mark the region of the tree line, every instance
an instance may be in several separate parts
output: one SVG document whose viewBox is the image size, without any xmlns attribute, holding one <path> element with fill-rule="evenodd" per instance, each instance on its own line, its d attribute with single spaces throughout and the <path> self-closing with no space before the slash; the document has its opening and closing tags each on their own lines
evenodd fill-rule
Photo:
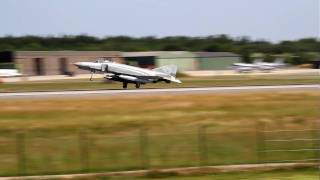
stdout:
<svg viewBox="0 0 320 180">
<path fill-rule="evenodd" d="M 138 38 L 125 36 L 118 36 L 101 38 L 85 35 L 79 35 L 75 36 L 47 37 L 32 36 L 12 37 L 13 36 L 0 37 L 0 51 L 36 50 L 39 51 L 64 50 L 107 51 L 197 51 L 220 52 L 233 52 L 242 55 L 244 62 L 252 62 L 254 54 L 263 54 L 263 58 L 267 61 L 273 61 L 277 55 L 283 55 L 288 62 L 294 64 L 299 64 L 306 63 L 320 55 L 320 40 L 315 38 L 307 38 L 289 41 L 282 41 L 277 43 L 273 43 L 265 40 L 252 40 L 248 37 L 232 38 L 226 35 L 222 35 L 202 37 L 196 37 L 176 36 L 159 38 L 151 36 Z"/>
</svg>

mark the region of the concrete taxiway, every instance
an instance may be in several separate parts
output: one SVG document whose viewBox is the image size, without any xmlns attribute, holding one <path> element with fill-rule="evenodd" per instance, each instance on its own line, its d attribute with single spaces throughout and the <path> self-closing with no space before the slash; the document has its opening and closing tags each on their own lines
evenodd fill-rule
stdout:
<svg viewBox="0 0 320 180">
<path fill-rule="evenodd" d="M 118 90 L 91 90 L 63 91 L 39 92 L 27 92 L 5 93 L 0 93 L 0 99 L 31 98 L 51 98 L 80 97 L 84 97 L 100 95 L 101 96 L 127 95 L 145 95 L 168 94 L 172 94 L 193 93 L 191 94 L 200 93 L 215 93 L 234 92 L 257 91 L 264 91 L 299 90 L 320 90 L 320 85 L 283 85 L 279 86 L 249 86 L 227 87 L 213 87 L 191 88 L 183 88 L 161 89 L 134 89 L 122 90 L 124 89 Z"/>
</svg>

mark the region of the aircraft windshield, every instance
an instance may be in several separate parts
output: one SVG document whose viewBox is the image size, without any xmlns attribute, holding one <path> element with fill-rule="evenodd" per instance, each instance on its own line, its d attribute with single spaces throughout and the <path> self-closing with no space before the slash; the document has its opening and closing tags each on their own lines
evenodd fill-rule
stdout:
<svg viewBox="0 0 320 180">
<path fill-rule="evenodd" d="M 98 63 L 108 62 L 112 62 L 114 61 L 104 58 L 98 58 L 100 59 L 96 59 L 95 62 Z"/>
</svg>

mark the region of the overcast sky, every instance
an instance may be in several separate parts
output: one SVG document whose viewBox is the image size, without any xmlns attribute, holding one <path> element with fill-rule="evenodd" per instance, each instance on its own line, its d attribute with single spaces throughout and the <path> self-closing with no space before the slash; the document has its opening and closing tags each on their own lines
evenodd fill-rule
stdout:
<svg viewBox="0 0 320 180">
<path fill-rule="evenodd" d="M 320 21 L 319 0 L 0 0 L 0 36 L 13 35 L 13 36 L 30 35 L 40 35 L 44 36 L 51 35 L 55 36 L 85 34 L 101 37 L 107 36 L 124 35 L 139 37 L 152 35 L 160 37 L 177 35 L 196 36 L 204 36 L 222 34 L 227 34 L 233 37 L 248 36 L 254 39 L 262 39 L 275 41 L 284 40 L 290 40 L 308 37 L 319 37 Z"/>
</svg>

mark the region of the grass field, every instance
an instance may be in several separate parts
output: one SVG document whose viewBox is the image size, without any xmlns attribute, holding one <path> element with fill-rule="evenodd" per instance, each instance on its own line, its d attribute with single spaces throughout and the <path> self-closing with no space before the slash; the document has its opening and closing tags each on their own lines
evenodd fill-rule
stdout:
<svg viewBox="0 0 320 180">
<path fill-rule="evenodd" d="M 48 174 L 82 172 L 92 172 L 133 169 L 190 166 L 224 164 L 236 164 L 261 162 L 257 154 L 257 134 L 256 129 L 257 121 L 266 123 L 266 130 L 283 129 L 312 129 L 314 120 L 319 119 L 319 108 L 320 92 L 316 91 L 290 91 L 290 92 L 219 94 L 181 95 L 167 95 L 139 97 L 132 96 L 126 97 L 101 97 L 74 99 L 40 100 L 1 100 L 0 119 L 0 175 L 11 175 L 19 173 L 36 174 Z M 315 158 L 315 152 L 279 153 L 264 154 L 263 161 L 271 162 L 292 159 L 298 159 Z M 314 148 L 314 142 L 297 142 L 293 143 L 266 143 L 268 149 L 283 148 L 287 149 L 306 148 Z M 298 133 L 284 132 L 280 134 L 269 134 L 267 138 L 311 138 L 314 134 L 310 131 Z M 17 132 L 23 133 L 17 136 Z"/>
<path fill-rule="evenodd" d="M 157 175 L 159 176 L 143 177 L 136 178 L 128 177 L 112 177 L 106 178 L 102 177 L 98 178 L 91 178 L 89 179 L 106 180 L 141 180 L 156 179 L 179 180 L 213 180 L 211 179 L 218 180 L 230 180 L 239 179 L 262 180 L 271 180 L 269 179 L 276 180 L 314 180 L 319 178 L 319 173 L 320 172 L 315 169 L 302 169 L 298 170 L 281 170 L 265 172 L 252 172 L 230 173 L 223 173 L 211 175 L 204 175 L 186 176 L 182 176 L 166 175 L 168 176 L 162 175 L 163 176 Z"/>
<path fill-rule="evenodd" d="M 252 75 L 239 75 L 237 76 L 226 76 L 204 77 L 182 77 L 181 79 L 183 83 L 181 84 L 172 83 L 168 84 L 164 83 L 150 84 L 144 85 L 143 88 L 168 88 L 191 87 L 203 87 L 226 86 L 256 85 L 276 85 L 299 84 L 315 84 L 320 83 L 320 76 L 316 75 L 262 75 L 256 76 Z M 0 92 L 10 92 L 33 91 L 42 91 L 65 90 L 79 90 L 102 89 L 122 89 L 122 83 L 115 83 L 105 82 L 100 79 L 96 79 L 96 80 L 92 82 L 83 79 L 81 80 L 40 81 L 38 82 L 26 82 L 10 83 L 0 84 Z M 134 88 L 134 85 L 130 84 L 128 88 Z"/>
</svg>

